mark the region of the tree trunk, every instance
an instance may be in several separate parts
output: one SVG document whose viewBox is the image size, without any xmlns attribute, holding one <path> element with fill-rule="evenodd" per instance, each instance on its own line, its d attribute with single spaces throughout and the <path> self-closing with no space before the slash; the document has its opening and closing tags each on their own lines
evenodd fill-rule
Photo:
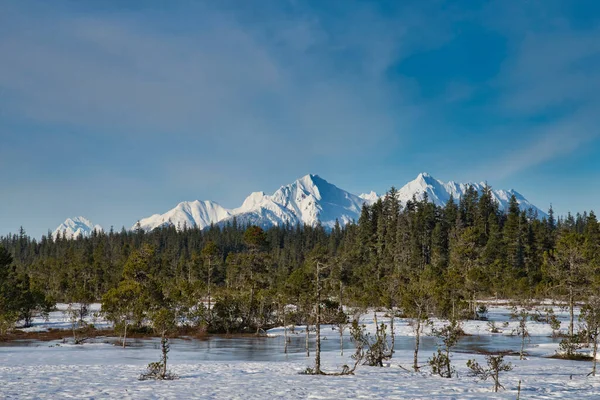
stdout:
<svg viewBox="0 0 600 400">
<path fill-rule="evenodd" d="M 318 262 L 317 265 L 316 290 L 317 291 L 316 296 L 316 339 L 315 370 L 315 374 L 321 374 L 321 359 L 320 355 L 321 349 L 320 326 L 321 322 L 321 304 L 320 302 L 321 298 L 320 275 L 320 265 Z"/>
<path fill-rule="evenodd" d="M 523 360 L 524 349 L 525 339 L 525 333 L 523 332 L 521 332 L 522 338 L 520 353 L 520 360 Z"/>
<path fill-rule="evenodd" d="M 498 392 L 499 386 L 500 386 L 499 381 L 499 369 L 496 369 L 494 372 L 494 392 Z"/>
<path fill-rule="evenodd" d="M 452 318 L 453 320 L 457 319 L 455 317 L 455 300 L 453 297 L 452 302 Z"/>
<path fill-rule="evenodd" d="M 288 338 L 286 321 L 285 306 L 284 304 L 283 311 L 283 315 L 284 333 L 284 353 L 287 354 L 288 350 Z"/>
<path fill-rule="evenodd" d="M 418 365 L 418 355 L 420 340 L 420 336 L 421 322 L 420 315 L 417 319 L 417 324 L 415 340 L 415 347 L 414 354 L 413 367 L 415 372 L 417 372 L 419 368 Z"/>
<path fill-rule="evenodd" d="M 209 324 L 213 323 L 212 322 L 212 318 L 211 299 L 211 281 L 212 269 L 211 260 L 209 259 L 208 273 L 207 280 L 207 286 L 208 306 L 208 314 Z"/>
<path fill-rule="evenodd" d="M 127 333 L 127 329 L 128 325 L 127 321 L 125 321 L 124 332 L 123 341 L 122 346 L 124 350 L 126 346 Z"/>
<path fill-rule="evenodd" d="M 569 331 L 569 335 L 572 337 L 574 334 L 574 299 L 573 288 L 574 287 L 570 286 L 569 291 L 569 308 L 570 318 Z"/>
<path fill-rule="evenodd" d="M 162 378 L 166 377 L 167 371 L 167 358 L 168 360 L 167 351 L 167 347 L 168 340 L 165 336 L 165 335 L 164 331 L 161 337 L 162 358 L 162 367 L 161 376 Z"/>
<path fill-rule="evenodd" d="M 339 328 L 340 336 L 340 344 L 341 354 L 339 355 L 343 356 L 344 352 L 343 335 L 344 325 L 340 324 Z"/>
<path fill-rule="evenodd" d="M 390 321 L 391 341 L 391 354 L 394 354 L 395 352 L 395 348 L 394 350 L 395 344 L 395 338 L 394 319 L 395 315 L 393 307 L 392 306 L 391 313 Z"/>
<path fill-rule="evenodd" d="M 452 377 L 451 365 L 450 360 L 450 349 L 447 345 L 446 347 L 446 361 L 447 373 L 447 377 L 450 378 Z"/>
<path fill-rule="evenodd" d="M 306 327 L 305 346 L 306 352 L 306 356 L 309 357 L 310 357 L 309 338 L 309 330 L 310 326 L 308 322 L 307 321 Z"/>
<path fill-rule="evenodd" d="M 316 350 L 315 359 L 315 373 L 320 375 L 321 371 L 321 359 L 320 354 L 321 350 L 320 327 L 320 304 L 317 305 L 316 329 Z"/>
<path fill-rule="evenodd" d="M 596 332 L 596 334 L 593 345 L 593 355 L 592 353 L 593 359 L 593 366 L 591 375 L 594 376 L 596 376 L 597 365 L 598 343 L 599 338 L 598 337 L 598 332 Z"/>
<path fill-rule="evenodd" d="M 345 320 L 345 316 L 343 313 L 342 297 L 343 295 L 343 284 L 340 279 L 340 283 L 339 304 L 339 309 L 340 317 L 344 316 L 344 323 L 340 322 L 339 328 L 340 340 L 340 344 L 341 356 L 343 356 L 344 352 L 343 338 L 343 334 L 346 318 Z"/>
<path fill-rule="evenodd" d="M 377 330 L 379 328 L 378 324 L 377 313 L 375 310 L 374 315 L 374 324 Z"/>
</svg>

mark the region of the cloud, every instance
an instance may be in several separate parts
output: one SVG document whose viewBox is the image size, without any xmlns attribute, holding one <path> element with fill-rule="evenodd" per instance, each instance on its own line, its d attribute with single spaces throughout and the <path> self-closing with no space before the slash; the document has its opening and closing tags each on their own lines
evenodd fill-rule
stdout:
<svg viewBox="0 0 600 400">
<path fill-rule="evenodd" d="M 566 156 L 600 137 L 598 126 L 600 110 L 600 31 L 595 25 L 591 27 L 577 27 L 563 15 L 563 9 L 553 7 L 558 3 L 533 3 L 519 9 L 511 9 L 513 21 L 508 25 L 508 15 L 500 13 L 494 16 L 495 23 L 511 41 L 512 52 L 503 64 L 500 74 L 488 84 L 497 92 L 496 101 L 491 104 L 497 119 L 504 122 L 489 134 L 505 136 L 512 145 L 508 151 L 502 151 L 482 168 L 493 176 L 504 178 L 560 157 Z"/>
<path fill-rule="evenodd" d="M 502 101 L 504 106 L 511 111 L 525 114 L 547 111 L 550 107 L 580 105 L 597 99 L 600 86 L 600 30 L 577 32 L 569 31 L 564 32 L 534 33 L 526 35 L 518 50 L 517 56 L 507 64 L 504 74 L 501 78 L 505 91 Z"/>
<path fill-rule="evenodd" d="M 291 147 L 298 153 L 320 156 L 331 154 L 334 147 L 342 154 L 352 152 L 392 139 L 398 131 L 398 118 L 391 112 L 401 97 L 401 92 L 387 83 L 385 71 L 399 53 L 397 37 L 402 36 L 403 28 L 391 31 L 387 38 L 376 28 L 362 29 L 371 24 L 376 27 L 385 19 L 374 13 L 344 34 L 329 31 L 315 19 L 296 17 L 285 24 L 272 24 L 260 28 L 219 10 L 203 7 L 195 13 L 198 29 L 181 33 L 156 29 L 155 21 L 117 15 L 57 14 L 50 10 L 42 16 L 17 10 L 10 16 L 11 34 L 0 36 L 0 53 L 5 55 L 0 66 L 0 89 L 8 95 L 2 107 L 11 117 L 31 120 L 38 123 L 72 127 L 82 133 L 145 139 L 151 137 L 179 137 L 210 149 L 230 147 L 238 156 L 251 151 L 262 154 Z"/>
<path fill-rule="evenodd" d="M 554 121 L 541 127 L 534 129 L 534 132 L 524 132 L 522 136 L 534 136 L 527 144 L 522 140 L 517 140 L 513 148 L 507 152 L 503 152 L 499 158 L 482 168 L 490 178 L 499 179 L 505 178 L 527 169 L 562 156 L 569 155 L 584 145 L 591 142 L 600 137 L 600 132 L 597 127 L 598 106 L 594 105 L 566 117 L 559 121 Z"/>
</svg>

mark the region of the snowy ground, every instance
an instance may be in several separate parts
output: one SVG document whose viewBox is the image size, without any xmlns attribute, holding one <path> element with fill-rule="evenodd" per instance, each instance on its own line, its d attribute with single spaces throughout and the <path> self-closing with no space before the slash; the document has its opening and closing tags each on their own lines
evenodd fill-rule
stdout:
<svg viewBox="0 0 600 400">
<path fill-rule="evenodd" d="M 123 398 L 127 399 L 150 398 L 199 398 L 222 399 L 277 398 L 303 399 L 386 398 L 484 399 L 488 398 L 515 399 L 519 380 L 521 380 L 521 399 L 600 399 L 600 377 L 585 377 L 591 369 L 591 362 L 555 360 L 544 357 L 553 354 L 558 345 L 548 336 L 552 330 L 544 324 L 530 323 L 531 335 L 536 335 L 528 346 L 528 359 L 520 362 L 517 357 L 505 357 L 515 365 L 513 371 L 503 373 L 500 379 L 506 390 L 493 394 L 491 381 L 480 381 L 468 374 L 465 361 L 474 358 L 484 364 L 483 356 L 471 353 L 478 343 L 495 343 L 498 350 L 516 347 L 519 338 L 509 336 L 511 327 L 503 328 L 503 334 L 490 334 L 484 321 L 468 321 L 464 326 L 465 331 L 474 336 L 463 338 L 467 344 L 451 358 L 459 377 L 448 379 L 432 376 L 426 367 L 419 373 L 407 372 L 397 365 L 410 366 L 412 358 L 413 332 L 407 321 L 397 319 L 396 323 L 397 333 L 397 351 L 388 368 L 360 366 L 355 375 L 341 377 L 300 375 L 301 371 L 314 364 L 312 358 L 306 358 L 302 345 L 304 334 L 300 326 L 295 329 L 289 355 L 283 355 L 282 327 L 268 332 L 275 337 L 259 339 L 211 339 L 207 341 L 173 341 L 169 367 L 180 376 L 180 380 L 159 382 L 136 380 L 147 364 L 158 359 L 159 353 L 157 340 L 133 341 L 134 346 L 125 350 L 107 343 L 108 338 L 80 346 L 49 342 L 6 343 L 0 346 L 0 399 Z M 329 327 L 323 327 L 325 350 L 323 357 L 324 369 L 330 371 L 340 370 L 342 365 L 350 363 L 351 346 L 346 340 L 345 358 L 339 355 L 338 332 Z M 37 321 L 34 329 L 41 330 L 51 327 L 69 328 L 68 318 L 56 311 L 48 321 Z M 511 311 L 504 306 L 490 308 L 490 319 L 504 322 Z M 420 359 L 424 365 L 432 354 L 434 339 L 426 338 Z M 369 330 L 373 330 L 372 313 L 363 318 Z M 562 329 L 566 329 L 566 313 L 561 311 Z M 382 320 L 383 312 L 377 316 Z"/>
</svg>

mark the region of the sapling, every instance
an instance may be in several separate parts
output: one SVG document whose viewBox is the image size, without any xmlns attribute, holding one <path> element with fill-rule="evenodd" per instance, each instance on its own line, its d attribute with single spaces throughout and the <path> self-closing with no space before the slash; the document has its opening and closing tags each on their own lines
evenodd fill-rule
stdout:
<svg viewBox="0 0 600 400">
<path fill-rule="evenodd" d="M 490 332 L 491 333 L 501 333 L 501 331 L 498 326 L 497 326 L 495 321 L 488 321 L 487 323 L 488 329 Z"/>
<path fill-rule="evenodd" d="M 402 308 L 405 315 L 410 319 L 410 323 L 415 334 L 415 343 L 413 359 L 413 368 L 416 373 L 419 370 L 418 357 L 421 336 L 425 327 L 428 323 L 429 311 L 433 303 L 433 299 L 431 293 L 431 284 L 425 280 L 415 277 L 406 288 L 405 293 L 402 299 Z"/>
<path fill-rule="evenodd" d="M 365 356 L 365 364 L 371 366 L 376 366 L 383 367 L 383 361 L 390 359 L 392 356 L 392 352 L 387 341 L 387 332 L 386 334 L 387 326 L 383 323 L 379 324 L 376 324 L 376 331 L 375 336 L 373 339 L 370 334 L 366 334 L 365 336 L 368 349 Z"/>
<path fill-rule="evenodd" d="M 166 308 L 161 308 L 151 314 L 152 323 L 153 327 L 156 332 L 161 334 L 161 357 L 160 361 L 151 363 L 148 364 L 146 372 L 140 375 L 139 380 L 146 380 L 152 379 L 156 380 L 171 380 L 179 378 L 169 371 L 167 369 L 168 352 L 170 351 L 169 338 L 168 340 L 167 334 L 176 327 L 176 316 L 172 309 Z"/>
<path fill-rule="evenodd" d="M 351 369 L 348 365 L 344 365 L 341 372 L 325 372 L 320 369 L 312 368 L 306 368 L 301 374 L 314 375 L 327 375 L 332 376 L 353 375 L 358 365 L 362 363 L 366 355 L 364 349 L 368 344 L 368 334 L 365 333 L 365 326 L 359 323 L 358 315 L 353 321 L 350 327 L 350 331 L 351 339 L 355 346 L 355 353 L 350 357 L 355 361 Z"/>
<path fill-rule="evenodd" d="M 81 306 L 76 306 L 72 303 L 70 303 L 65 312 L 70 321 L 73 337 L 74 344 L 83 344 L 89 337 L 79 335 L 83 329 L 87 327 L 87 323 L 83 319 L 83 314 Z"/>
<path fill-rule="evenodd" d="M 575 335 L 571 336 L 569 335 L 562 339 L 559 345 L 558 353 L 560 356 L 560 358 L 571 359 L 576 359 L 581 358 L 576 351 L 582 348 L 581 341 L 579 335 Z"/>
<path fill-rule="evenodd" d="M 464 333 L 459 322 L 453 320 L 447 325 L 440 329 L 434 329 L 433 334 L 442 340 L 442 346 L 437 348 L 437 353 L 435 353 L 429 361 L 429 364 L 432 368 L 432 372 L 446 378 L 451 378 L 455 370 L 451 365 L 450 356 L 451 349 L 457 344 L 459 339 Z"/>
<path fill-rule="evenodd" d="M 539 322 L 549 324 L 552 330 L 552 336 L 557 338 L 560 334 L 561 323 L 554 312 L 553 308 L 545 308 L 541 313 L 538 309 L 532 316 L 531 314 L 531 319 Z"/>
<path fill-rule="evenodd" d="M 340 355 L 342 356 L 344 355 L 344 351 L 343 334 L 346 327 L 349 323 L 348 315 L 344 312 L 342 308 L 340 307 L 335 319 L 335 324 L 337 327 L 339 335 L 340 347 Z"/>
<path fill-rule="evenodd" d="M 352 356 L 352 358 L 355 362 L 352 368 L 350 368 L 346 365 L 344 365 L 341 375 L 352 375 L 356 369 L 358 365 L 362 362 L 365 356 L 364 348 L 366 343 L 365 338 L 365 326 L 360 324 L 357 316 L 352 322 L 350 326 L 350 331 L 351 339 L 355 346 L 355 352 Z"/>
<path fill-rule="evenodd" d="M 488 378 L 492 378 L 494 382 L 494 392 L 498 392 L 499 387 L 503 389 L 505 388 L 500 384 L 499 379 L 500 372 L 506 371 L 510 371 L 514 368 L 511 363 L 505 363 L 503 359 L 504 355 L 500 354 L 496 355 L 485 355 L 487 363 L 487 368 L 483 367 L 474 359 L 467 361 L 467 366 L 475 376 L 479 377 L 482 380 L 487 380 Z"/>
<path fill-rule="evenodd" d="M 517 307 L 513 307 L 513 309 L 510 318 L 518 322 L 517 328 L 513 329 L 513 333 L 522 338 L 521 339 L 520 356 L 520 360 L 524 360 L 524 351 L 525 343 L 526 339 L 530 337 L 530 335 L 527 327 L 527 323 L 531 315 L 525 308 L 517 309 Z"/>
<path fill-rule="evenodd" d="M 148 380 L 152 379 L 157 380 L 173 380 L 179 378 L 171 372 L 167 370 L 167 366 L 168 354 L 170 350 L 169 340 L 165 335 L 161 339 L 161 360 L 157 362 L 153 362 L 148 364 L 146 372 L 140 375 L 139 380 Z"/>
</svg>

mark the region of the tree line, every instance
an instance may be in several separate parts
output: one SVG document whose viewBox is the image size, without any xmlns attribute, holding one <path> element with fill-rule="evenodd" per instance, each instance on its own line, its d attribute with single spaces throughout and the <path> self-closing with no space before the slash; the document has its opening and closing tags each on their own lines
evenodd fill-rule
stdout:
<svg viewBox="0 0 600 400">
<path fill-rule="evenodd" d="M 383 307 L 407 316 L 424 315 L 453 319 L 477 317 L 477 300 L 484 297 L 515 299 L 552 298 L 565 301 L 572 313 L 576 302 L 585 300 L 600 288 L 600 226 L 593 211 L 556 218 L 551 207 L 542 219 L 532 211 L 522 211 L 513 195 L 506 211 L 500 210 L 488 186 L 480 192 L 470 187 L 460 199 L 451 199 L 441 208 L 424 197 L 401 204 L 394 188 L 372 205 L 364 205 L 358 221 L 328 230 L 320 226 L 278 226 L 265 229 L 233 223 L 202 230 L 170 226 L 148 232 L 142 230 L 98 232 L 70 240 L 60 235 L 53 239 L 50 232 L 39 240 L 29 237 L 24 231 L 0 237 L 0 327 L 5 330 L 17 323 L 28 324 L 35 313 L 46 312 L 57 302 L 80 304 L 82 316 L 88 303 L 101 302 L 105 313 L 125 336 L 128 329 L 140 329 L 158 317 L 163 335 L 169 327 L 185 325 L 208 332 L 256 332 L 281 323 L 315 324 L 314 306 L 317 293 L 323 310 L 320 322 L 340 323 L 341 305 L 360 307 Z"/>
</svg>

